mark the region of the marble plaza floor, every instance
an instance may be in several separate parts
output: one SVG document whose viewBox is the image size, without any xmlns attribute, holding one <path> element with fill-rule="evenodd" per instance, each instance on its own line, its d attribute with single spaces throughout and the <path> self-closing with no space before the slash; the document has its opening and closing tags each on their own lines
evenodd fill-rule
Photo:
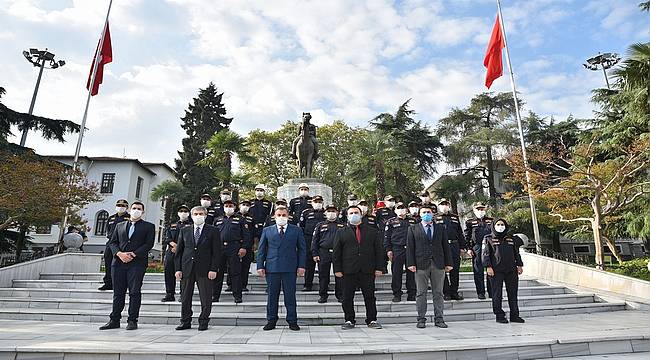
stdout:
<svg viewBox="0 0 650 360">
<path fill-rule="evenodd" d="M 281 358 L 340 359 L 348 358 L 367 359 L 524 359 L 558 358 L 599 360 L 604 359 L 650 359 L 650 312 L 636 311 L 619 311 L 615 312 L 528 318 L 526 324 L 498 324 L 491 320 L 480 321 L 450 322 L 448 329 L 439 329 L 430 325 L 425 329 L 417 329 L 414 324 L 387 325 L 381 330 L 371 330 L 364 325 L 344 332 L 339 326 L 304 326 L 300 332 L 294 332 L 283 326 L 271 331 L 264 331 L 258 326 L 215 326 L 204 332 L 198 332 L 195 328 L 177 332 L 172 325 L 141 324 L 139 330 L 127 332 L 124 328 L 100 332 L 96 323 L 71 323 L 40 321 L 0 320 L 0 359 L 121 359 L 277 359 Z M 589 357 L 604 354 L 632 354 L 625 357 Z"/>
</svg>

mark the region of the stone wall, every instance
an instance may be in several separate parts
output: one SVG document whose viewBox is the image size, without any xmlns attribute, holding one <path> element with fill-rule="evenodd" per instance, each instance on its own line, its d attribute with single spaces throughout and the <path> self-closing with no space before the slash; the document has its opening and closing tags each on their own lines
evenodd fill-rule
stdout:
<svg viewBox="0 0 650 360">
<path fill-rule="evenodd" d="M 31 280 L 39 279 L 41 273 L 70 273 L 74 272 L 78 273 L 99 272 L 101 263 L 103 258 L 102 254 L 72 253 L 64 253 L 33 260 L 2 268 L 0 268 L 0 287 L 11 287 L 13 280 Z"/>
</svg>

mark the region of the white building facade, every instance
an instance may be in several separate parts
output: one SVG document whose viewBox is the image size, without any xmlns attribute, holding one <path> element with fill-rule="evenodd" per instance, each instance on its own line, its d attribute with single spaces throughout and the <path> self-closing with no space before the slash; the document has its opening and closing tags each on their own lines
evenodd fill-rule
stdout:
<svg viewBox="0 0 650 360">
<path fill-rule="evenodd" d="M 152 254 L 157 255 L 161 250 L 161 244 L 163 240 L 165 207 L 164 201 L 152 201 L 150 192 L 158 185 L 166 180 L 175 180 L 175 171 L 165 163 L 142 163 L 136 159 L 130 159 L 110 157 L 79 157 L 79 168 L 86 173 L 88 181 L 98 185 L 103 198 L 101 202 L 91 203 L 78 212 L 86 222 L 88 242 L 84 243 L 84 252 L 95 253 L 103 253 L 107 239 L 106 233 L 108 217 L 115 213 L 116 202 L 120 199 L 126 199 L 130 204 L 134 201 L 139 201 L 145 204 L 144 219 L 156 225 L 156 235 L 154 247 Z M 47 247 L 57 244 L 59 235 L 59 228 L 56 224 L 50 227 L 42 227 L 29 234 L 32 238 L 32 247 Z M 71 166 L 73 162 L 73 156 L 47 156 L 52 159 Z"/>
</svg>

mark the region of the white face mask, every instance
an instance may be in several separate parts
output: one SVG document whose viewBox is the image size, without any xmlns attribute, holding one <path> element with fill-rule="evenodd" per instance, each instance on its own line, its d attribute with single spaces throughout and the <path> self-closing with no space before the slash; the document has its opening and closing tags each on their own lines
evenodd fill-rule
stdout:
<svg viewBox="0 0 650 360">
<path fill-rule="evenodd" d="M 406 215 L 407 211 L 407 209 L 401 208 L 397 209 L 396 208 L 395 212 L 397 216 L 402 216 Z"/>
<path fill-rule="evenodd" d="M 363 205 L 359 205 L 359 207 L 362 213 L 362 215 L 366 215 L 368 211 L 368 206 Z"/>
<path fill-rule="evenodd" d="M 265 195 L 265 192 L 263 191 L 256 191 L 255 194 L 258 199 L 262 199 Z"/>
<path fill-rule="evenodd" d="M 204 224 L 205 222 L 206 216 L 204 215 L 192 215 L 192 219 L 194 224 L 200 226 Z"/>
<path fill-rule="evenodd" d="M 473 209 L 474 214 L 478 219 L 482 219 L 486 214 L 486 211 L 484 210 Z"/>
<path fill-rule="evenodd" d="M 349 200 L 347 201 L 348 205 L 349 206 L 356 206 L 357 204 L 357 200 Z"/>
<path fill-rule="evenodd" d="M 395 202 L 393 201 L 389 201 L 385 202 L 386 207 L 391 208 L 393 208 L 395 206 Z"/>
<path fill-rule="evenodd" d="M 448 213 L 450 208 L 449 205 L 438 205 L 437 207 L 439 212 L 444 214 Z"/>
<path fill-rule="evenodd" d="M 122 214 L 124 214 L 126 212 L 127 208 L 122 206 L 117 206 L 116 208 L 116 212 L 121 215 Z"/>
<path fill-rule="evenodd" d="M 282 226 L 286 226 L 288 222 L 288 217 L 281 216 L 283 217 L 276 217 L 275 220 L 277 225 Z"/>
<path fill-rule="evenodd" d="M 221 202 L 225 202 L 226 201 L 231 200 L 231 195 L 221 194 L 220 197 Z"/>
<path fill-rule="evenodd" d="M 211 206 L 211 200 L 201 199 L 200 202 L 201 206 L 206 207 L 206 208 Z"/>
<path fill-rule="evenodd" d="M 249 206 L 241 205 L 239 208 L 239 209 L 242 214 L 246 214 L 249 210 Z"/>
<path fill-rule="evenodd" d="M 423 204 L 424 203 L 428 203 L 430 199 L 429 197 L 420 197 L 420 198 Z"/>
<path fill-rule="evenodd" d="M 323 203 L 318 202 L 314 202 L 313 204 L 312 202 L 312 207 L 316 210 L 321 210 L 323 207 Z"/>
<path fill-rule="evenodd" d="M 136 220 L 141 219 L 143 212 L 142 210 L 136 209 L 132 209 L 130 213 L 130 217 L 132 220 Z"/>
<path fill-rule="evenodd" d="M 180 220 L 182 221 L 186 221 L 189 217 L 189 213 L 187 212 L 178 212 L 177 214 Z"/>
<path fill-rule="evenodd" d="M 230 207 L 224 207 L 224 213 L 229 216 L 233 214 L 234 214 L 235 210 L 234 208 Z"/>
<path fill-rule="evenodd" d="M 325 216 L 328 221 L 332 221 L 336 220 L 338 216 L 337 212 L 331 211 L 327 211 L 325 214 Z"/>
<path fill-rule="evenodd" d="M 503 233 L 506 229 L 506 226 L 504 225 L 495 225 L 494 227 L 495 231 L 499 233 Z"/>
<path fill-rule="evenodd" d="M 419 208 L 417 207 L 410 207 L 409 210 L 410 214 L 413 215 L 417 215 L 419 212 Z"/>
<path fill-rule="evenodd" d="M 299 192 L 300 196 L 305 197 L 309 195 L 309 190 L 300 190 Z"/>
</svg>

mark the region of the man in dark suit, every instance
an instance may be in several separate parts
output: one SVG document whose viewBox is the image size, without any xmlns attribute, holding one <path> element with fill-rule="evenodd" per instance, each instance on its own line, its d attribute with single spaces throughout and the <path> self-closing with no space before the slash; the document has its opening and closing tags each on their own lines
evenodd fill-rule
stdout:
<svg viewBox="0 0 650 360">
<path fill-rule="evenodd" d="M 445 273 L 452 270 L 452 257 L 446 231 L 442 224 L 434 223 L 433 218 L 433 209 L 428 205 L 423 205 L 420 209 L 421 223 L 410 225 L 407 235 L 407 258 L 406 263 L 408 270 L 415 273 L 416 286 L 417 290 L 416 299 L 416 305 L 418 314 L 417 323 L 417 328 L 426 328 L 427 296 L 428 286 L 430 281 L 433 296 L 434 312 L 434 323 L 436 327 L 448 328 L 443 319 L 443 289 L 445 278 Z"/>
<path fill-rule="evenodd" d="M 296 276 L 304 276 L 306 257 L 306 245 L 303 232 L 298 226 L 288 223 L 289 213 L 287 207 L 277 207 L 275 211 L 275 225 L 264 228 L 260 240 L 257 258 L 257 270 L 259 275 L 266 278 L 268 290 L 267 309 L 267 323 L 262 330 L 271 330 L 275 328 L 278 318 L 278 308 L 280 289 L 282 288 L 287 315 L 286 320 L 291 330 L 297 331 L 301 329 L 297 323 L 296 298 Z"/>
<path fill-rule="evenodd" d="M 109 243 L 114 258 L 112 263 L 113 295 L 113 306 L 109 322 L 98 329 L 103 330 L 120 328 L 121 313 L 124 308 L 127 288 L 129 292 L 129 301 L 127 330 L 136 330 L 141 302 L 141 288 L 147 266 L 149 252 L 154 245 L 155 231 L 155 225 L 142 219 L 144 212 L 144 204 L 137 201 L 131 204 L 130 219 L 118 224 L 113 232 Z"/>
<path fill-rule="evenodd" d="M 380 234 L 377 228 L 362 223 L 361 209 L 356 206 L 350 206 L 347 211 L 348 225 L 338 230 L 334 241 L 333 264 L 335 276 L 343 279 L 343 298 L 342 307 L 345 314 L 345 322 L 341 328 L 345 330 L 355 328 L 354 294 L 357 288 L 361 288 L 366 310 L 366 323 L 369 328 L 381 329 L 382 327 L 377 321 L 377 315 L 374 280 L 376 276 L 381 276 L 384 269 L 384 253 Z"/>
<path fill-rule="evenodd" d="M 207 330 L 212 306 L 213 281 L 217 276 L 222 250 L 219 229 L 214 226 L 205 223 L 207 215 L 207 209 L 201 206 L 196 206 L 191 210 L 193 224 L 182 228 L 179 233 L 175 258 L 176 278 L 182 282 L 183 291 L 181 295 L 182 302 L 181 313 L 181 323 L 175 330 L 183 330 L 191 328 L 192 308 L 192 302 L 195 282 L 198 286 L 201 305 L 201 312 L 199 318 L 199 331 Z"/>
</svg>

